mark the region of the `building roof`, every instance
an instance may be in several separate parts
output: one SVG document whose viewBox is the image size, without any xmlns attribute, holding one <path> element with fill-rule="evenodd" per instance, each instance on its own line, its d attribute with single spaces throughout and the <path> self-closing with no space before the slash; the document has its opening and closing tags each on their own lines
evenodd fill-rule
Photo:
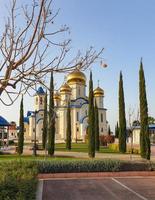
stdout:
<svg viewBox="0 0 155 200">
<path fill-rule="evenodd" d="M 66 83 L 62 85 L 60 89 L 60 93 L 69 93 L 70 95 L 71 91 L 71 87 Z"/>
<path fill-rule="evenodd" d="M 155 124 L 150 124 L 149 127 L 149 129 L 155 129 Z M 136 126 L 133 128 L 137 129 L 140 129 L 140 126 Z"/>
<path fill-rule="evenodd" d="M 32 115 L 34 115 L 34 111 L 27 111 L 27 117 L 28 117 Z"/>
<path fill-rule="evenodd" d="M 70 83 L 74 83 L 78 82 L 83 83 L 85 84 L 86 80 L 86 77 L 84 73 L 77 69 L 75 70 L 69 74 L 68 73 L 67 80 L 68 85 Z"/>
<path fill-rule="evenodd" d="M 30 124 L 29 123 L 29 118 L 28 117 L 24 117 L 24 123 Z"/>
<path fill-rule="evenodd" d="M 104 90 L 98 86 L 94 91 L 94 95 L 95 97 L 98 96 L 104 96 Z"/>
<path fill-rule="evenodd" d="M 45 95 L 45 93 L 42 87 L 40 86 L 37 91 L 36 94 L 39 95 Z"/>
<path fill-rule="evenodd" d="M 1 116 L 0 117 L 0 126 L 10 126 L 9 122 L 4 118 Z"/>
</svg>

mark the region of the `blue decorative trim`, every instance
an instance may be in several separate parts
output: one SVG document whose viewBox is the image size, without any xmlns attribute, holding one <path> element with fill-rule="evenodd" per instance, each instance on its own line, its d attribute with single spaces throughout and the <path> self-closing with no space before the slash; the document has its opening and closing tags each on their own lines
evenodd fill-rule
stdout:
<svg viewBox="0 0 155 200">
<path fill-rule="evenodd" d="M 88 104 L 88 100 L 82 97 L 78 97 L 77 99 L 71 100 L 71 102 L 76 102 L 77 100 L 82 99 L 86 101 Z"/>
<path fill-rule="evenodd" d="M 84 119 L 88 117 L 88 115 L 84 116 L 80 121 L 80 124 L 82 124 L 84 120 Z"/>
</svg>

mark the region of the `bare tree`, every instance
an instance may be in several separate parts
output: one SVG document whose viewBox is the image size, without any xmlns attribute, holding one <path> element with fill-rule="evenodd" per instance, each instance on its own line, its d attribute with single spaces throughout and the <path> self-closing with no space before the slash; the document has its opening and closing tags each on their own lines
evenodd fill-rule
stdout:
<svg viewBox="0 0 155 200">
<path fill-rule="evenodd" d="M 10 0 L 10 4 L 8 8 L 8 17 L 6 18 L 4 30 L 0 40 L 0 100 L 3 104 L 8 105 L 13 104 L 20 94 L 28 92 L 32 89 L 35 89 L 35 86 L 37 83 L 44 84 L 43 81 L 44 77 L 52 70 L 55 72 L 68 72 L 73 70 L 77 68 L 84 70 L 87 68 L 98 59 L 101 59 L 101 55 L 103 52 L 103 48 L 98 52 L 91 47 L 83 54 L 79 51 L 73 59 L 68 62 L 67 63 L 66 59 L 71 49 L 70 46 L 71 40 L 67 39 L 62 41 L 60 38 L 65 38 L 60 34 L 69 33 L 69 28 L 65 25 L 58 28 L 55 24 L 55 20 L 60 10 L 54 12 L 52 0 L 31 0 L 31 4 L 23 5 L 22 3 L 20 7 L 21 0 Z M 6 100 L 6 95 L 10 101 L 8 103 Z"/>
</svg>

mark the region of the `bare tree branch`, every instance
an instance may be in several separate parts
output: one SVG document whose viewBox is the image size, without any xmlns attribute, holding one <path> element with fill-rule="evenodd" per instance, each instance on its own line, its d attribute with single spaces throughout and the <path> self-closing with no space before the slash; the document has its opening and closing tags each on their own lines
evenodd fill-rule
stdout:
<svg viewBox="0 0 155 200">
<path fill-rule="evenodd" d="M 5 25 L 3 33 L 0 39 L 0 101 L 6 105 L 12 105 L 21 93 L 29 93 L 29 90 L 35 89 L 36 84 L 39 83 L 45 85 L 43 81 L 47 74 L 52 71 L 59 73 L 69 72 L 77 68 L 81 70 L 85 70 L 93 63 L 100 59 L 104 49 L 102 49 L 98 52 L 91 47 L 83 54 L 79 51 L 76 56 L 67 62 L 67 58 L 70 54 L 71 49 L 70 46 L 71 40 L 69 39 L 62 41 L 59 39 L 62 33 L 68 33 L 69 29 L 66 25 L 56 28 L 55 24 L 55 20 L 58 14 L 59 14 L 59 10 L 54 12 L 52 0 L 32 0 L 30 4 L 20 6 L 21 0 L 10 0 L 10 5 L 8 9 L 8 16 Z M 6 94 L 10 102 L 6 103 L 5 98 L 3 101 L 3 94 Z"/>
</svg>

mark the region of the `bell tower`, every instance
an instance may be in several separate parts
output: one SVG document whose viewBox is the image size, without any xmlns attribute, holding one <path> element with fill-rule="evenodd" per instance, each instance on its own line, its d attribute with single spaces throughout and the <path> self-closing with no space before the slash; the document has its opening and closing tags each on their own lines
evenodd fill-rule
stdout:
<svg viewBox="0 0 155 200">
<path fill-rule="evenodd" d="M 34 105 L 36 111 L 41 110 L 45 109 L 44 108 L 44 103 L 45 93 L 42 87 L 39 87 L 34 97 L 34 102 L 35 100 Z"/>
</svg>

